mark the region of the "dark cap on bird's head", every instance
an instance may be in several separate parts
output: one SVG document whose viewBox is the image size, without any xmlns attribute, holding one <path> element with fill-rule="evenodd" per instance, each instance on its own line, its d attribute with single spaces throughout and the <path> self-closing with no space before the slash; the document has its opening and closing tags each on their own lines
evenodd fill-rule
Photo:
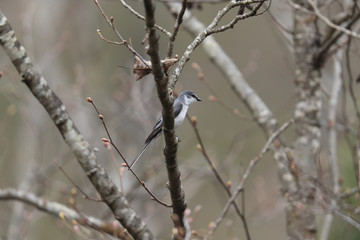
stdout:
<svg viewBox="0 0 360 240">
<path fill-rule="evenodd" d="M 195 99 L 197 101 L 201 101 L 201 99 L 193 92 L 189 90 L 188 90 L 181 92 L 178 97 L 179 98 L 183 98 L 187 97 Z"/>
</svg>

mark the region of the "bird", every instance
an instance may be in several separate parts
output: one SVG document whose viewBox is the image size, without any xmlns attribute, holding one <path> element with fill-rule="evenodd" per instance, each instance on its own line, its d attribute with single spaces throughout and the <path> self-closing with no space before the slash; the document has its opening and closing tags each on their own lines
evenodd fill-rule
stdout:
<svg viewBox="0 0 360 240">
<path fill-rule="evenodd" d="M 174 101 L 173 105 L 174 121 L 175 128 L 181 125 L 183 122 L 185 118 L 188 109 L 190 105 L 196 101 L 201 101 L 201 100 L 194 92 L 188 90 L 181 92 L 178 96 L 178 98 Z M 159 136 L 160 136 L 163 131 L 163 120 L 161 115 L 157 120 L 154 126 L 152 131 L 146 139 L 143 147 L 136 157 L 130 165 L 129 170 L 133 167 L 150 144 L 153 141 Z"/>
</svg>

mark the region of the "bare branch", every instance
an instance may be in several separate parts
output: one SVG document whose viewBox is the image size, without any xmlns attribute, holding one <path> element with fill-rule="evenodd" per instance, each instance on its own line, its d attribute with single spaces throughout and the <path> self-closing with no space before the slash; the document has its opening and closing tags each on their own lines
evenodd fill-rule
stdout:
<svg viewBox="0 0 360 240">
<path fill-rule="evenodd" d="M 145 21 L 145 17 L 141 15 L 141 14 L 136 11 L 129 5 L 123 0 L 120 0 L 120 3 L 134 15 L 139 19 L 143 20 L 144 21 Z M 155 23 L 155 28 L 157 29 L 168 36 L 169 37 L 171 37 L 172 34 L 164 28 L 156 24 Z"/>
<path fill-rule="evenodd" d="M 265 144 L 258 156 L 251 160 L 249 165 L 247 169 L 242 178 L 242 179 L 234 193 L 232 195 L 223 209 L 219 217 L 216 221 L 212 229 L 210 230 L 209 235 L 213 233 L 222 221 L 226 215 L 229 209 L 231 204 L 235 201 L 239 194 L 244 190 L 244 186 L 247 179 L 254 168 L 257 164 L 271 148 L 271 144 L 278 138 L 280 134 L 286 130 L 290 125 L 294 123 L 294 119 L 292 119 L 287 122 L 283 124 L 280 128 L 271 135 Z"/>
<path fill-rule="evenodd" d="M 123 45 L 125 44 L 124 41 L 120 42 L 110 40 L 106 38 L 102 35 L 101 30 L 98 29 L 97 32 L 101 39 L 108 43 L 116 45 Z"/>
<path fill-rule="evenodd" d="M 129 171 L 130 171 L 140 184 L 149 194 L 151 197 L 151 199 L 166 207 L 171 207 L 171 205 L 165 203 L 158 199 L 147 187 L 144 181 L 141 180 L 137 175 L 130 167 L 130 166 L 125 158 L 119 149 L 113 141 L 111 137 L 110 133 L 105 122 L 103 115 L 101 115 L 95 104 L 95 102 L 89 97 L 88 96 L 87 101 L 90 102 L 96 111 L 100 120 L 101 120 L 104 128 L 109 139 L 104 138 L 101 140 L 105 143 L 110 143 L 114 148 L 119 156 L 121 157 Z"/>
<path fill-rule="evenodd" d="M 54 123 L 63 137 L 65 141 L 73 152 L 84 171 L 104 201 L 112 211 L 115 217 L 135 238 L 152 239 L 153 237 L 146 225 L 129 206 L 129 204 L 123 195 L 118 189 L 104 168 L 99 164 L 94 152 L 93 147 L 89 144 L 78 130 L 71 118 L 62 102 L 59 98 L 52 90 L 43 76 L 36 70 L 35 70 L 31 61 L 27 54 L 25 49 L 17 39 L 15 35 L 14 31 L 8 22 L 6 17 L 0 11 L 0 44 L 10 58 L 13 64 L 19 73 L 22 80 L 48 113 Z"/>
<path fill-rule="evenodd" d="M 357 221 L 353 218 L 352 217 L 345 214 L 341 211 L 337 209 L 333 209 L 331 210 L 330 210 L 333 214 L 339 217 L 359 230 L 360 230 L 360 222 Z"/>
<path fill-rule="evenodd" d="M 197 127 L 197 124 L 196 119 L 192 119 L 187 115 L 188 120 L 189 120 L 192 125 L 199 143 L 198 150 L 202 153 L 204 157 L 211 169 L 218 181 L 221 185 L 226 191 L 229 197 L 231 197 L 231 194 L 230 187 L 222 178 L 216 168 L 215 165 L 208 155 Z M 244 210 L 246 209 L 243 207 L 243 212 L 241 212 L 241 211 L 236 203 L 237 202 L 231 202 L 234 207 L 238 216 L 241 218 L 245 232 L 247 239 L 249 240 L 251 239 L 249 230 L 245 216 Z M 244 203 L 244 198 L 243 200 L 243 205 Z"/>
<path fill-rule="evenodd" d="M 146 29 L 148 34 L 149 46 L 148 53 L 151 59 L 152 67 L 152 71 L 156 85 L 158 96 L 162 106 L 163 129 L 165 140 L 165 147 L 164 152 L 166 165 L 168 174 L 170 195 L 173 207 L 172 219 L 177 230 L 177 234 L 182 237 L 184 237 L 191 232 L 186 230 L 186 220 L 184 217 L 184 212 L 187 206 L 185 199 L 185 194 L 181 184 L 181 175 L 177 160 L 177 154 L 178 142 L 175 136 L 173 108 L 173 102 L 168 91 L 168 78 L 165 76 L 161 61 L 159 54 L 159 39 L 154 26 L 155 24 L 155 17 L 154 15 L 155 11 L 152 0 L 144 0 L 146 24 Z"/>
<path fill-rule="evenodd" d="M 314 62 L 316 65 L 316 67 L 320 68 L 325 63 L 326 57 L 329 53 L 329 50 L 336 44 L 334 43 L 338 42 L 338 39 L 345 33 L 341 31 L 336 31 L 325 38 L 322 43 L 317 53 L 314 57 Z M 342 23 L 345 25 L 345 29 L 350 29 L 360 18 L 360 12 L 354 14 L 346 23 Z"/>
<path fill-rule="evenodd" d="M 180 11 L 177 15 L 175 24 L 173 32 L 170 37 L 169 42 L 167 54 L 167 58 L 170 58 L 172 55 L 174 46 L 174 42 L 176 38 L 178 32 L 181 24 L 183 20 L 183 16 L 186 10 L 187 4 L 187 0 L 183 0 L 182 2 L 182 6 Z"/>
<path fill-rule="evenodd" d="M 92 201 L 98 202 L 102 202 L 102 200 L 101 199 L 97 199 L 87 196 L 89 195 L 85 193 L 80 186 L 75 183 L 75 182 L 55 160 L 54 162 L 56 165 L 69 181 L 82 193 L 84 198 Z"/>
<path fill-rule="evenodd" d="M 170 86 L 176 83 L 177 76 L 179 76 L 185 64 L 189 59 L 191 54 L 195 48 L 203 40 L 202 49 L 208 56 L 215 65 L 225 76 L 234 92 L 246 105 L 253 115 L 256 121 L 261 127 L 268 138 L 277 128 L 277 121 L 273 116 L 273 114 L 268 107 L 254 90 L 248 84 L 243 75 L 230 57 L 225 52 L 218 43 L 212 36 L 209 36 L 205 39 L 201 39 L 206 29 L 205 25 L 202 23 L 188 11 L 184 15 L 184 20 L 182 25 L 192 36 L 196 37 L 194 41 L 188 47 L 180 61 L 179 65 L 175 68 L 174 73 L 170 82 Z M 180 10 L 179 4 L 167 3 L 168 8 L 173 9 Z"/>
<path fill-rule="evenodd" d="M 0 200 L 16 200 L 30 205 L 38 209 L 54 216 L 65 221 L 66 220 L 74 220 L 81 225 L 109 234 L 109 235 L 118 237 L 122 239 L 133 239 L 126 229 L 117 224 L 109 223 L 97 218 L 85 215 L 67 207 L 57 202 L 53 202 L 36 196 L 32 193 L 14 189 L 12 188 L 8 188 L 4 189 L 0 189 Z"/>
<path fill-rule="evenodd" d="M 187 48 L 182 57 L 180 58 L 179 63 L 175 70 L 170 79 L 169 87 L 172 91 L 185 65 L 189 60 L 190 56 L 199 45 L 209 36 L 214 33 L 225 30 L 235 25 L 239 20 L 251 17 L 257 14 L 256 12 L 266 0 L 257 1 L 247 0 L 241 1 L 231 1 L 221 10 L 217 14 L 214 18 L 212 22 L 205 28 L 202 24 L 198 24 L 192 28 L 196 28 L 197 36 L 193 41 Z M 254 3 L 258 3 L 257 7 L 256 7 L 251 11 L 242 15 L 235 16 L 235 19 L 239 19 L 235 23 L 228 25 L 230 26 L 225 26 L 226 29 L 216 28 L 221 19 L 233 8 L 243 5 L 248 5 Z M 175 3 L 166 2 L 167 6 L 171 9 L 178 9 L 178 5 Z M 190 18 L 190 13 L 187 17 L 185 12 L 184 16 L 184 20 Z"/>
<path fill-rule="evenodd" d="M 334 57 L 334 64 L 333 82 L 331 94 L 329 102 L 328 120 L 329 136 L 329 144 L 331 173 L 333 189 L 333 191 L 336 195 L 339 191 L 339 170 L 337 158 L 337 142 L 336 119 L 336 115 L 338 103 L 342 85 L 342 66 L 341 64 L 344 50 L 340 49 Z M 325 218 L 322 231 L 320 237 L 321 240 L 325 240 L 328 239 L 332 223 L 333 217 L 331 214 L 326 214 Z M 337 206 L 335 199 L 331 205 Z"/>
<path fill-rule="evenodd" d="M 104 41 L 114 44 L 118 45 L 122 45 L 126 46 L 131 53 L 135 56 L 139 58 L 144 64 L 150 68 L 150 67 L 147 62 L 132 46 L 128 44 L 126 40 L 123 39 L 123 38 L 115 26 L 113 17 L 111 17 L 109 18 L 104 11 L 98 1 L 99 0 L 94 0 L 94 1 L 96 5 L 99 9 L 101 13 L 106 20 L 107 22 L 116 34 L 120 40 L 122 42 L 120 43 L 113 41 L 111 41 L 107 39 L 102 36 L 100 31 L 98 29 L 97 31 L 99 35 Z"/>
<path fill-rule="evenodd" d="M 209 34 L 217 33 L 221 32 L 234 28 L 235 25 L 241 20 L 243 20 L 250 17 L 260 15 L 267 11 L 269 9 L 270 5 L 270 3 L 264 11 L 258 14 L 257 12 L 261 7 L 265 1 L 261 2 L 261 0 L 250 12 L 246 14 L 238 15 L 229 23 L 218 28 L 214 28 L 209 31 Z M 241 2 L 240 0 L 239 2 Z"/>
<path fill-rule="evenodd" d="M 333 22 L 321 13 L 317 6 L 316 5 L 314 0 L 307 0 L 309 4 L 310 4 L 314 11 L 317 16 L 322 20 L 330 27 L 336 29 L 336 30 L 344 33 L 348 35 L 356 38 L 360 38 L 360 36 L 359 34 L 355 32 L 338 25 L 333 23 Z"/>
</svg>

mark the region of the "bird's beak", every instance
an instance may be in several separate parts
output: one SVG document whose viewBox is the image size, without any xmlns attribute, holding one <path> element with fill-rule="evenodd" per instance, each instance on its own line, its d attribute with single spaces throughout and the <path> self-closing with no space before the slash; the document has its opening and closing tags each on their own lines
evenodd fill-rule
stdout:
<svg viewBox="0 0 360 240">
<path fill-rule="evenodd" d="M 199 101 L 203 101 L 201 99 L 196 96 L 196 100 Z"/>
</svg>

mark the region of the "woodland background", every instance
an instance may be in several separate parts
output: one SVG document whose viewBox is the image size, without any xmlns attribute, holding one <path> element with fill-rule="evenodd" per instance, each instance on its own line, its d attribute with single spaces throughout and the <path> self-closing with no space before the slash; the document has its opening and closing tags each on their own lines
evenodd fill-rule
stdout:
<svg viewBox="0 0 360 240">
<path fill-rule="evenodd" d="M 169 217 L 170 210 L 154 202 L 129 172 L 124 168 L 121 181 L 110 153 L 100 139 L 107 136 L 92 106 L 86 101 L 86 97 L 92 97 L 104 118 L 113 139 L 125 157 L 131 161 L 140 149 L 161 110 L 152 74 L 136 82 L 132 72 L 133 56 L 126 48 L 106 43 L 97 35 L 97 28 L 107 39 L 117 39 L 92 0 L 71 1 L 21 0 L 0 0 L 0 6 L 36 67 L 45 77 L 51 87 L 61 99 L 80 131 L 91 144 L 98 149 L 96 153 L 102 165 L 120 188 L 121 182 L 130 204 L 159 239 L 168 239 L 173 224 Z M 74 186 L 56 165 L 55 160 L 72 179 L 90 196 L 97 196 L 96 192 L 46 113 L 31 93 L 21 81 L 5 52 L 0 49 L 0 153 L 0 188 L 11 187 L 32 192 L 38 196 L 70 206 L 76 201 L 76 210 L 112 222 L 114 218 L 106 204 L 83 199 L 79 192 L 76 197 L 70 193 Z M 236 185 L 241 179 L 251 159 L 258 155 L 267 140 L 254 121 L 234 115 L 234 109 L 247 116 L 251 116 L 242 102 L 231 90 L 228 83 L 202 50 L 198 48 L 185 68 L 175 89 L 179 92 L 188 89 L 194 91 L 204 101 L 191 105 L 189 116 L 196 116 L 198 128 L 207 151 L 223 178 Z M 295 67 L 291 49 L 270 14 L 265 14 L 240 21 L 233 29 L 220 34 L 215 34 L 215 38 L 239 68 L 250 85 L 270 108 L 280 125 L 293 117 L 295 101 L 294 80 Z M 211 221 L 216 220 L 228 199 L 197 147 L 198 141 L 190 122 L 186 121 L 175 133 L 181 138 L 178 156 L 188 207 L 191 211 L 191 228 L 205 234 Z M 271 153 L 268 153 L 255 168 L 246 184 L 245 204 L 247 220 L 252 239 L 286 239 L 285 200 L 281 197 L 278 169 Z M 0 201 L 0 239 L 80 239 L 90 237 L 107 239 L 103 233 L 88 233 L 88 228 L 77 232 L 72 225 L 29 206 L 13 201 Z M 162 137 L 153 143 L 134 168 L 154 194 L 166 202 L 170 201 L 165 185 L 167 178 L 162 152 L 164 141 Z M 117 0 L 99 1 L 107 15 L 114 17 L 114 23 L 125 39 L 131 38 L 131 44 L 141 55 L 146 56 L 142 41 L 145 35 L 144 22 L 134 17 Z M 338 158 L 340 170 L 342 192 L 356 186 L 354 166 L 344 135 L 340 132 L 338 138 Z M 231 210 L 214 234 L 214 239 L 246 239 L 239 217 Z M 356 239 L 360 237 L 359 230 L 335 217 L 329 239 Z M 269 12 L 287 27 L 293 26 L 288 1 L 279 0 L 273 1 Z M 225 2 L 215 4 L 203 3 L 200 8 L 193 7 L 192 13 L 207 25 Z M 174 20 L 162 2 L 156 2 L 156 23 L 169 30 L 173 30 Z M 328 159 L 327 132 L 321 135 L 322 146 L 319 155 L 324 179 L 329 179 L 330 169 Z M 173 53 L 181 55 L 193 38 L 180 28 Z M 358 43 L 354 40 L 351 53 L 354 75 L 358 74 L 359 54 Z M 166 55 L 167 38 L 160 35 L 160 56 Z M 139 13 L 144 14 L 142 1 L 128 1 Z M 200 80 L 197 72 L 192 66 L 195 62 L 200 66 L 207 82 Z M 295 136 L 292 126 L 281 135 L 289 141 Z M 348 103 L 349 122 L 356 123 L 356 113 Z M 211 101 L 212 88 L 224 105 Z M 318 214 L 317 223 L 321 226 L 324 215 Z M 325 120 L 328 105 L 324 104 L 323 114 Z M 354 85 L 355 95 L 359 93 L 357 84 Z M 324 88 L 332 85 L 324 80 Z M 359 203 L 358 196 L 353 200 L 355 205 Z M 323 76 L 329 75 L 325 66 Z M 121 159 L 115 156 L 117 162 L 121 165 Z"/>
</svg>

